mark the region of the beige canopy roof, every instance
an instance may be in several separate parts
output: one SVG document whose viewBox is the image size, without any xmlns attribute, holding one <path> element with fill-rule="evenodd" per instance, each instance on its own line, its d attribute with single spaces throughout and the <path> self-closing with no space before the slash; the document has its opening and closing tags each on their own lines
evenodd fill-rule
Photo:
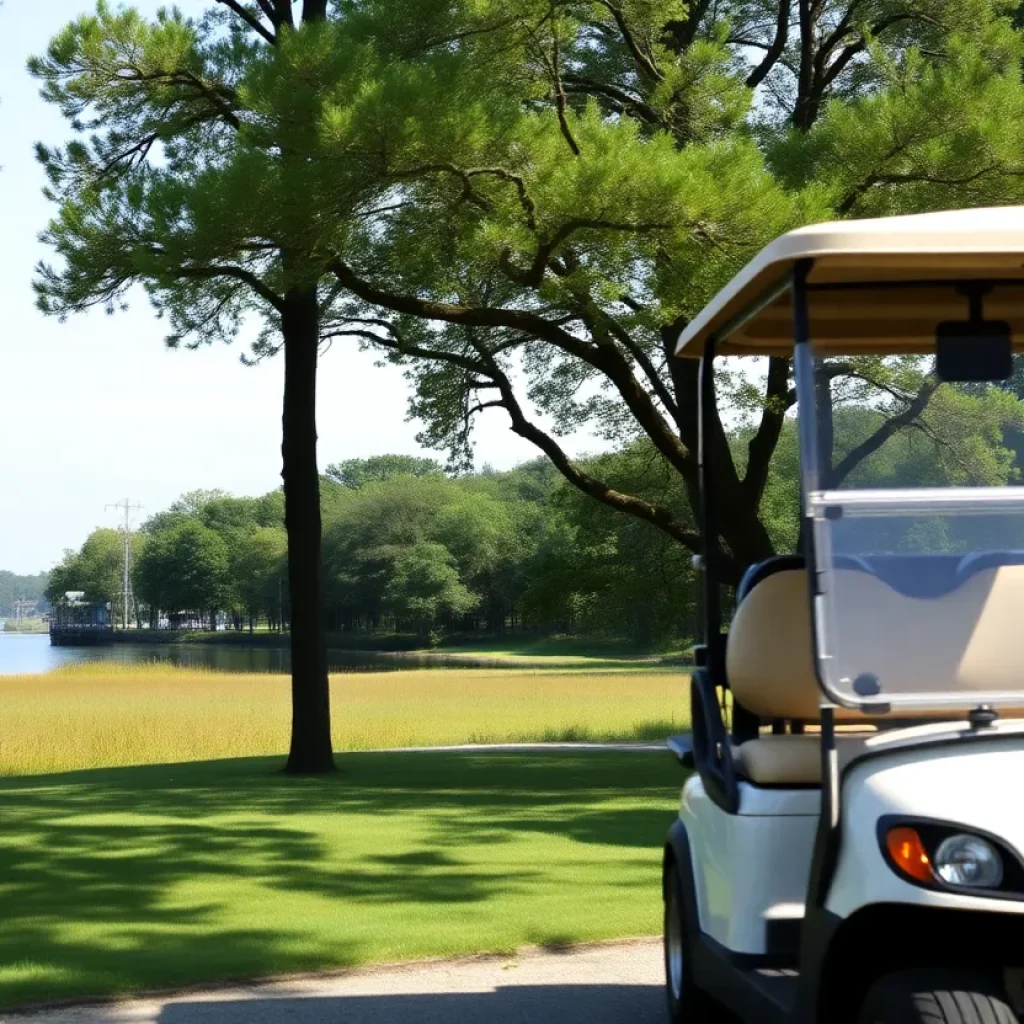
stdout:
<svg viewBox="0 0 1024 1024">
<path fill-rule="evenodd" d="M 794 346 L 789 278 L 799 260 L 814 260 L 809 279 L 810 336 L 815 345 L 835 352 L 885 354 L 933 352 L 936 326 L 940 321 L 967 319 L 967 300 L 954 286 L 965 279 L 988 279 L 1000 282 L 984 300 L 985 319 L 1010 321 L 1017 349 L 1024 349 L 1024 205 L 815 224 L 789 232 L 769 244 L 721 290 L 681 334 L 675 354 L 699 358 L 709 334 L 727 332 L 716 350 L 725 355 L 786 355 Z M 893 283 L 948 281 L 950 285 L 893 288 Z M 844 289 L 816 289 L 825 284 L 844 284 Z M 741 318 L 754 308 L 753 315 L 744 323 Z"/>
</svg>

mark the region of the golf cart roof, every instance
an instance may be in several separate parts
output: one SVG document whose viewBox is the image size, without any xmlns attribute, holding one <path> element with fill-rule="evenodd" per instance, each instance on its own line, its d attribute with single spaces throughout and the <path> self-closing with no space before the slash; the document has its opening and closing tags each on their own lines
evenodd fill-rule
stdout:
<svg viewBox="0 0 1024 1024">
<path fill-rule="evenodd" d="M 707 305 L 680 336 L 675 355 L 700 358 L 709 335 L 717 338 L 716 351 L 724 355 L 788 355 L 794 348 L 790 288 L 794 269 L 801 260 L 814 261 L 808 276 L 810 336 L 816 347 L 844 354 L 896 354 L 933 352 L 938 322 L 967 319 L 968 303 L 958 286 L 968 281 L 990 281 L 993 287 L 984 300 L 985 319 L 1009 321 L 1017 350 L 1024 350 L 1024 205 L 814 224 L 782 235 L 763 249 Z"/>
</svg>

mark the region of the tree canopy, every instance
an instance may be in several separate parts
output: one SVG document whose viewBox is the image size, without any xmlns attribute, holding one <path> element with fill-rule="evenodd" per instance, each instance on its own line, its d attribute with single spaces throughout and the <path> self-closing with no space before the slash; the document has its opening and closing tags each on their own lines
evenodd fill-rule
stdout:
<svg viewBox="0 0 1024 1024">
<path fill-rule="evenodd" d="M 153 20 L 104 4 L 67 28 L 31 66 L 77 135 L 69 145 L 39 148 L 59 211 L 44 235 L 59 259 L 36 279 L 42 309 L 63 315 L 98 303 L 115 309 L 138 283 L 170 324 L 170 343 L 193 345 L 235 336 L 244 318 L 256 314 L 265 325 L 252 359 L 285 350 L 284 474 L 291 588 L 301 657 L 294 692 L 305 722 L 318 721 L 309 762 L 322 764 L 326 695 L 319 568 L 320 506 L 313 417 L 317 346 L 349 339 L 406 368 L 425 445 L 447 452 L 451 470 L 469 466 L 477 416 L 494 407 L 582 494 L 655 527 L 684 550 L 696 547 L 696 366 L 670 356 L 679 331 L 736 269 L 775 235 L 808 221 L 1019 201 L 1024 187 L 1022 36 L 1015 4 L 994 0 L 493 0 L 218 0 L 199 18 L 168 9 Z M 793 398 L 788 360 L 770 359 L 755 389 L 739 384 L 721 415 L 749 409 L 749 431 L 740 449 L 724 420 L 706 447 L 719 484 L 721 541 L 734 574 L 776 548 L 769 483 Z M 834 469 L 847 475 L 895 434 L 917 429 L 938 391 L 926 368 L 846 362 L 835 379 L 876 388 L 892 405 Z M 607 463 L 572 458 L 559 437 L 585 427 L 622 449 L 641 443 L 675 480 L 669 501 Z"/>
</svg>

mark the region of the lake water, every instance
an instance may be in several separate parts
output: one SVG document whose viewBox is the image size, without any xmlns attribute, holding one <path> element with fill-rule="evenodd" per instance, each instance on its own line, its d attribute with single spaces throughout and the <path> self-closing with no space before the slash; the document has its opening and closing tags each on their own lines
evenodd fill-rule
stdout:
<svg viewBox="0 0 1024 1024">
<path fill-rule="evenodd" d="M 0 675 L 46 672 L 67 664 L 101 661 L 129 664 L 160 662 L 192 667 L 200 666 L 223 671 L 287 673 L 290 666 L 289 651 L 261 647 L 249 647 L 232 644 L 134 644 L 120 643 L 104 646 L 82 647 L 53 647 L 45 634 L 13 634 L 0 632 Z M 510 667 L 508 663 L 487 659 L 337 650 L 329 650 L 329 667 L 336 671 L 391 671 L 424 668 Z"/>
</svg>

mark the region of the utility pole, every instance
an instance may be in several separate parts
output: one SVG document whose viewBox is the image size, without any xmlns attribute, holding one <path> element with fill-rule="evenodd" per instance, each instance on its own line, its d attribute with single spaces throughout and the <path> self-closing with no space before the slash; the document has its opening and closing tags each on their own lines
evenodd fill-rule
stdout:
<svg viewBox="0 0 1024 1024">
<path fill-rule="evenodd" d="M 127 630 L 129 623 L 129 613 L 132 599 L 131 576 L 131 515 L 133 511 L 140 510 L 144 507 L 140 504 L 132 504 L 128 497 L 119 502 L 108 504 L 105 509 L 115 508 L 124 512 L 123 527 L 123 564 L 122 623 L 123 629 Z"/>
</svg>

